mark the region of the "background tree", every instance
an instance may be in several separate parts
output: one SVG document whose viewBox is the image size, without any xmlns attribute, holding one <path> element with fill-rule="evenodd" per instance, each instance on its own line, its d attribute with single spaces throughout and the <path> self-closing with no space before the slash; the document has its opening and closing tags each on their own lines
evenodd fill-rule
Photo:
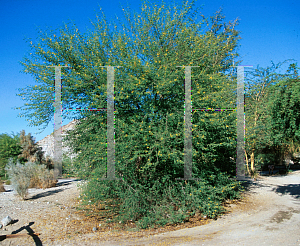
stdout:
<svg viewBox="0 0 300 246">
<path fill-rule="evenodd" d="M 0 135 L 0 176 L 6 176 L 5 167 L 11 157 L 13 162 L 19 162 L 23 164 L 29 161 L 34 162 L 41 164 L 45 164 L 49 169 L 53 168 L 53 161 L 48 158 L 44 158 L 44 154 L 41 148 L 36 144 L 34 139 L 29 132 L 26 136 L 24 129 L 20 133 L 16 134 L 12 133 L 12 135 L 5 133 Z"/>
<path fill-rule="evenodd" d="M 279 150 L 277 156 L 278 156 L 279 164 L 281 164 L 284 158 L 291 159 L 294 153 L 299 150 L 300 144 L 300 114 L 299 110 L 300 106 L 299 91 L 299 69 L 296 63 L 291 63 L 287 71 L 285 76 L 269 89 L 272 93 L 269 102 L 271 119 L 270 124 L 270 130 L 272 133 L 272 146 L 278 150 Z"/>
<path fill-rule="evenodd" d="M 20 141 L 21 149 L 21 153 L 18 157 L 20 158 L 23 163 L 27 161 L 42 163 L 43 157 L 43 152 L 41 148 L 36 144 L 34 139 L 29 132 L 26 136 L 25 134 L 25 130 L 22 130 L 20 134 Z"/>
<path fill-rule="evenodd" d="M 268 130 L 270 125 L 270 107 L 268 107 L 268 104 L 272 95 L 271 86 L 277 87 L 277 83 L 287 75 L 278 73 L 278 71 L 287 61 L 281 63 L 275 64 L 272 61 L 272 66 L 264 68 L 258 66 L 255 70 L 248 72 L 246 78 L 246 91 L 245 95 L 246 115 L 246 156 L 249 152 L 251 164 L 251 173 L 253 174 L 255 171 L 255 153 L 257 154 L 262 152 L 268 148 L 266 147 L 271 145 L 272 137 L 272 131 Z"/>
<path fill-rule="evenodd" d="M 75 25 L 70 29 L 67 25 L 58 32 L 41 33 L 40 42 L 30 45 L 33 51 L 22 63 L 25 67 L 24 72 L 34 75 L 38 85 L 21 89 L 20 97 L 29 102 L 21 109 L 26 111 L 22 115 L 29 119 L 31 125 L 46 127 L 53 117 L 53 87 L 54 70 L 46 65 L 69 65 L 71 69 L 63 69 L 63 81 L 62 100 L 63 108 L 75 107 L 106 108 L 106 90 L 107 79 L 106 70 L 99 66 L 123 66 L 115 70 L 115 112 L 116 176 L 122 177 L 122 181 L 100 181 L 106 174 L 106 112 L 78 112 L 75 117 L 80 120 L 66 140 L 78 155 L 74 164 L 77 168 L 79 176 L 89 181 L 84 190 L 85 197 L 95 203 L 106 200 L 110 211 L 119 213 L 118 221 L 137 220 L 141 228 L 156 223 L 161 225 L 170 222 L 174 223 L 185 219 L 191 213 L 198 211 L 214 218 L 222 211 L 221 203 L 224 199 L 238 197 L 238 183 L 229 179 L 235 174 L 235 165 L 228 163 L 229 156 L 234 156 L 236 149 L 235 133 L 236 121 L 236 114 L 228 112 L 193 112 L 193 172 L 195 177 L 201 178 L 200 182 L 192 181 L 185 182 L 174 180 L 184 176 L 183 160 L 184 138 L 184 69 L 175 66 L 200 66 L 192 69 L 193 108 L 234 108 L 236 99 L 236 81 L 233 77 L 231 65 L 234 58 L 238 57 L 236 50 L 238 46 L 239 33 L 235 28 L 238 21 L 226 23 L 220 10 L 211 18 L 206 18 L 193 8 L 194 3 L 185 2 L 179 7 L 166 7 L 164 3 L 159 6 L 144 1 L 140 15 L 124 11 L 127 25 L 123 24 L 121 31 L 113 22 L 111 30 L 104 16 L 95 22 L 93 32 L 81 35 Z M 65 110 L 62 118 L 73 118 Z M 177 211 L 173 212 L 173 205 L 181 208 Z"/>
<path fill-rule="evenodd" d="M 13 158 L 14 161 L 17 161 L 19 154 L 20 156 L 21 150 L 19 135 L 21 134 L 16 134 L 16 136 L 13 132 L 12 135 L 6 134 L 8 133 L 4 133 L 0 135 L 0 175 L 3 176 L 5 175 L 6 177 L 5 169 L 4 169 L 9 160 L 9 158 Z"/>
</svg>

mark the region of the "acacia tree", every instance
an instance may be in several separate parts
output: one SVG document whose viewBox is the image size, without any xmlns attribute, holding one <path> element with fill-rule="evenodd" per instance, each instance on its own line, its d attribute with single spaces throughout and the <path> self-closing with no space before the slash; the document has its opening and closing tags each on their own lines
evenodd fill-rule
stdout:
<svg viewBox="0 0 300 246">
<path fill-rule="evenodd" d="M 179 221 L 185 217 L 188 211 L 200 211 L 214 218 L 221 211 L 220 204 L 223 199 L 236 196 L 236 183 L 227 179 L 235 168 L 224 160 L 235 152 L 235 115 L 228 113 L 195 112 L 193 116 L 193 171 L 195 176 L 204 178 L 199 182 L 174 182 L 175 178 L 183 178 L 183 165 L 184 129 L 183 125 L 184 101 L 184 70 L 175 66 L 199 66 L 192 71 L 193 108 L 234 108 L 236 83 L 230 72 L 233 59 L 237 57 L 236 49 L 238 45 L 239 35 L 236 29 L 237 21 L 226 23 L 220 10 L 214 16 L 207 18 L 193 10 L 193 3 L 184 3 L 178 8 L 167 8 L 162 2 L 161 7 L 145 1 L 140 14 L 132 14 L 128 11 L 124 11 L 127 25 L 123 24 L 120 31 L 113 22 L 111 30 L 104 15 L 94 23 L 95 31 L 85 34 L 80 34 L 76 26 L 62 28 L 59 33 L 42 33 L 38 44 L 30 43 L 33 52 L 22 63 L 25 68 L 24 72 L 33 74 L 40 85 L 23 89 L 19 95 L 30 102 L 21 109 L 27 111 L 22 115 L 31 119 L 31 124 L 37 126 L 46 125 L 51 121 L 53 114 L 52 104 L 53 80 L 54 71 L 46 65 L 69 65 L 70 69 L 63 69 L 62 96 L 62 107 L 106 108 L 106 71 L 99 66 L 123 66 L 115 70 L 115 114 L 116 174 L 122 177 L 122 181 L 100 181 L 106 175 L 106 126 L 107 116 L 105 112 L 78 112 L 76 116 L 80 121 L 66 139 L 78 155 L 75 163 L 82 178 L 90 180 L 84 194 L 94 202 L 110 199 L 111 210 L 119 209 L 122 221 L 131 219 L 140 221 L 142 227 L 154 222 Z M 170 211 L 170 204 L 178 204 L 184 213 Z M 63 118 L 71 117 L 64 110 Z"/>
</svg>

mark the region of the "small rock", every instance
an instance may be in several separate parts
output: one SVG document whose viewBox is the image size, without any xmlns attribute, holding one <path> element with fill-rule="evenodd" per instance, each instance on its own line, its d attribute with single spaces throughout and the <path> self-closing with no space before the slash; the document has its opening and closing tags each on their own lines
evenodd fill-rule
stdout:
<svg viewBox="0 0 300 246">
<path fill-rule="evenodd" d="M 8 216 L 6 217 L 4 219 L 3 218 L 1 222 L 2 222 L 3 227 L 7 226 L 8 225 L 12 222 L 12 219 Z"/>
<path fill-rule="evenodd" d="M 97 229 L 96 227 L 93 227 L 93 228 L 94 233 Z"/>
</svg>

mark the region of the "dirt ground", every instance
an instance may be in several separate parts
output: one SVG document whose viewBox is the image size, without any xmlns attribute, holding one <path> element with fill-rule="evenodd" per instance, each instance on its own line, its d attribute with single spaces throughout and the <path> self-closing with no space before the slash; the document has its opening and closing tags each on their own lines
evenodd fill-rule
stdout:
<svg viewBox="0 0 300 246">
<path fill-rule="evenodd" d="M 0 245 L 154 245 L 260 245 L 300 245 L 300 170 L 284 176 L 261 176 L 255 181 L 248 182 L 246 192 L 243 199 L 227 205 L 228 212 L 216 220 L 202 219 L 196 216 L 186 223 L 175 226 L 167 226 L 160 228 L 136 231 L 133 222 L 123 226 L 117 224 L 106 226 L 102 218 L 92 216 L 86 217 L 84 212 L 75 210 L 79 203 L 79 190 L 77 186 L 78 180 L 60 180 L 57 187 L 44 190 L 38 189 L 29 189 L 29 200 L 21 201 L 15 196 L 10 186 L 5 186 L 7 192 L 0 193 L 0 220 L 8 215 L 14 220 L 13 224 L 0 231 Z M 37 236 L 27 236 L 4 239 L 1 235 L 15 234 L 19 235 L 25 233 L 41 233 Z M 104 208 L 90 206 L 91 211 L 96 211 Z M 93 227 L 98 228 L 94 233 Z"/>
</svg>

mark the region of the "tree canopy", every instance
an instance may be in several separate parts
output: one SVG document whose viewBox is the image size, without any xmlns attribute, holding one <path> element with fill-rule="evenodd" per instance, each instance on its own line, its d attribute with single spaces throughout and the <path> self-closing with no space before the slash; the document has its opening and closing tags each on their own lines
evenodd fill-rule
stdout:
<svg viewBox="0 0 300 246">
<path fill-rule="evenodd" d="M 33 126 L 47 126 L 53 116 L 54 69 L 46 66 L 69 65 L 68 69 L 62 68 L 62 108 L 107 108 L 107 78 L 106 69 L 99 66 L 123 66 L 115 70 L 115 120 L 116 176 L 122 177 L 122 181 L 100 181 L 106 175 L 106 125 L 107 117 L 105 112 L 90 112 L 78 111 L 75 116 L 79 121 L 74 130 L 69 132 L 66 140 L 78 155 L 75 163 L 80 177 L 89 180 L 84 192 L 86 198 L 96 202 L 110 199 L 111 210 L 119 209 L 121 221 L 138 220 L 141 227 L 146 227 L 152 223 L 164 224 L 168 221 L 182 221 L 187 215 L 188 211 L 199 211 L 213 218 L 222 211 L 221 203 L 224 199 L 238 197 L 238 183 L 228 178 L 235 175 L 235 164 L 228 161 L 230 157 L 235 157 L 236 145 L 236 113 L 230 111 L 214 112 L 193 110 L 193 174 L 201 181 L 174 181 L 183 177 L 184 117 L 185 82 L 184 69 L 176 66 L 199 66 L 192 69 L 192 100 L 194 109 L 209 108 L 236 108 L 236 80 L 232 61 L 238 58 L 239 31 L 236 30 L 237 20 L 227 23 L 221 11 L 217 11 L 213 17 L 204 17 L 194 6 L 194 2 L 183 2 L 181 6 L 172 8 L 163 3 L 159 6 L 144 1 L 140 14 L 124 11 L 125 19 L 120 30 L 114 22 L 110 27 L 103 13 L 94 24 L 94 30 L 84 34 L 80 33 L 76 26 L 66 26 L 57 31 L 40 32 L 40 37 L 37 43 L 30 42 L 31 51 L 22 63 L 25 72 L 35 76 L 37 85 L 21 89 L 20 96 L 27 102 L 22 108 L 23 114 Z M 181 207 L 180 211 L 171 212 L 171 207 L 176 204 Z M 63 118 L 73 117 L 67 111 L 63 111 Z"/>
</svg>

